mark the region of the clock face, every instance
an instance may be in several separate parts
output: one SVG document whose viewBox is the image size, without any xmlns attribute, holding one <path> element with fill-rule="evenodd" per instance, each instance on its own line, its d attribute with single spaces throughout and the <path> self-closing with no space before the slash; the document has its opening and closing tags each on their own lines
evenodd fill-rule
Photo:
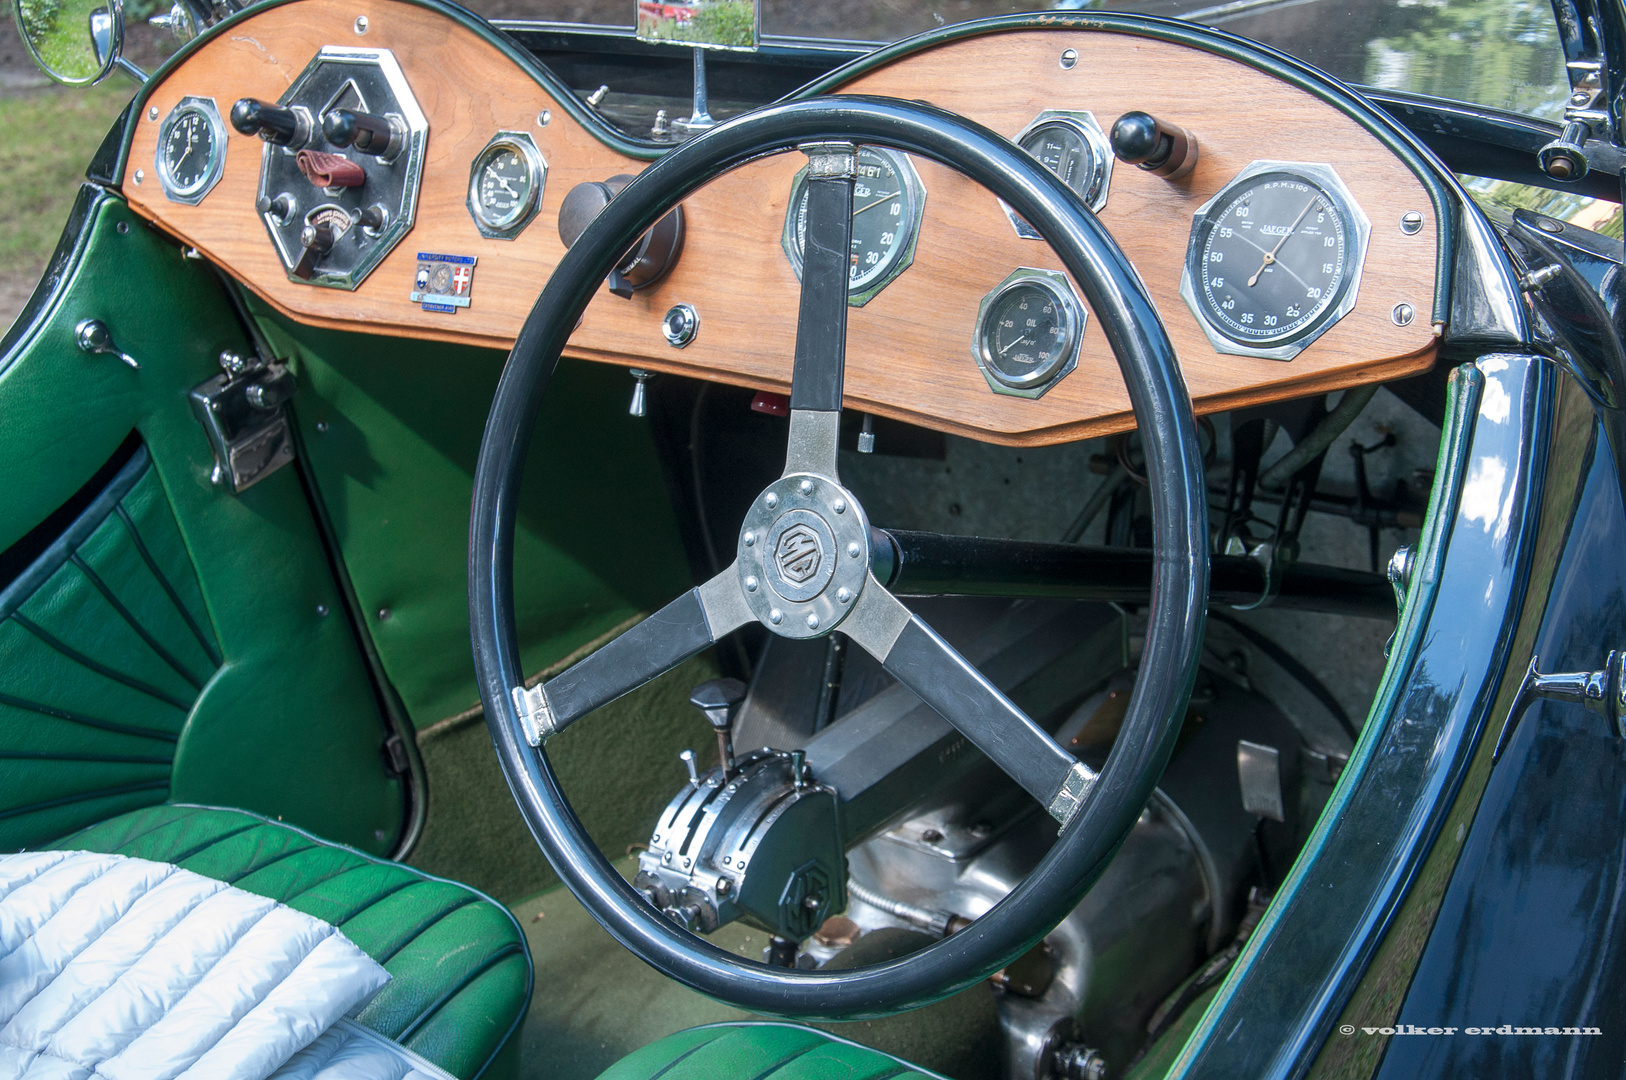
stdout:
<svg viewBox="0 0 1626 1080">
<path fill-rule="evenodd" d="M 160 130 L 155 166 L 164 191 L 172 201 L 196 204 L 208 193 L 222 172 L 226 147 L 222 124 L 211 99 L 188 98 L 183 100 L 166 118 Z"/>
<path fill-rule="evenodd" d="M 524 228 L 539 206 L 545 177 L 545 166 L 540 154 L 527 136 L 504 134 L 492 140 L 476 158 L 472 166 L 467 205 L 477 225 L 485 235 L 511 238 Z"/>
</svg>

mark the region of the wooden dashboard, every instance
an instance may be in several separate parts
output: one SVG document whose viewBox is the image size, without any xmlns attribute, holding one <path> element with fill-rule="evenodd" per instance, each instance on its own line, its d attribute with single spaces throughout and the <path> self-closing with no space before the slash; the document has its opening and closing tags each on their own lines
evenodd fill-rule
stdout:
<svg viewBox="0 0 1626 1080">
<path fill-rule="evenodd" d="M 394 0 L 299 0 L 235 22 L 179 63 L 149 93 L 128 154 L 121 189 L 137 212 L 213 261 L 288 317 L 312 325 L 508 348 L 564 249 L 556 227 L 560 201 L 574 185 L 643 168 L 600 142 L 497 46 L 433 10 Z M 1057 29 L 998 33 L 941 44 L 857 76 L 840 90 L 929 101 L 1013 137 L 1044 109 L 1090 109 L 1105 125 L 1137 108 L 1182 125 L 1200 140 L 1194 172 L 1176 183 L 1118 164 L 1101 218 L 1131 259 L 1166 321 L 1199 413 L 1401 377 L 1432 364 L 1439 329 L 1431 324 L 1439 237 L 1434 205 L 1421 181 L 1377 138 L 1327 102 L 1241 62 L 1177 44 L 1117 33 Z M 276 100 L 325 44 L 391 49 L 429 122 L 416 224 L 353 293 L 289 280 L 255 209 L 262 143 L 232 131 L 220 181 L 197 206 L 169 201 L 155 182 L 154 159 L 161 119 L 186 96 L 212 97 L 224 113 L 241 96 Z M 1077 369 L 1038 400 L 993 394 L 970 354 L 979 301 L 1016 267 L 1060 268 L 1048 245 L 1019 238 L 992 194 L 930 161 L 915 161 L 927 196 L 914 263 L 876 297 L 849 315 L 846 406 L 997 443 L 1053 444 L 1134 426 L 1115 360 L 1091 314 Z M 800 285 L 779 244 L 791 185 L 805 158 L 790 153 L 755 162 L 707 186 L 686 200 L 687 236 L 681 258 L 668 278 L 628 300 L 601 290 L 570 343 L 569 353 L 586 359 L 779 391 L 788 389 Z M 1194 211 L 1255 159 L 1321 162 L 1334 167 L 1373 226 L 1356 304 L 1346 316 L 1290 362 L 1217 353 L 1178 291 Z M 530 132 L 549 167 L 539 214 L 515 240 L 482 238 L 465 205 L 471 162 L 497 131 Z M 427 311 L 409 299 L 420 250 L 479 256 L 470 306 L 449 314 Z M 679 301 L 693 305 L 701 317 L 697 339 L 680 352 L 664 340 L 661 318 Z M 1390 313 L 1401 303 L 1417 312 L 1410 325 L 1397 326 Z M 1411 234 L 1400 227 L 1405 214 L 1422 214 L 1423 228 Z M 1079 58 L 1069 69 L 1059 59 L 1070 48 Z"/>
</svg>

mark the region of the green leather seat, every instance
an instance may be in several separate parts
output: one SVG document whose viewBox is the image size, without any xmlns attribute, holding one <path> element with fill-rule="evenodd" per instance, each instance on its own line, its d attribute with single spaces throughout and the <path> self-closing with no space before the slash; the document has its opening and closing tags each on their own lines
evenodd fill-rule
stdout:
<svg viewBox="0 0 1626 1080">
<path fill-rule="evenodd" d="M 678 1032 L 631 1053 L 601 1074 L 598 1080 L 918 1080 L 944 1080 L 940 1076 L 883 1053 L 841 1039 L 821 1031 L 789 1023 L 745 1022 L 709 1025 Z"/>
<path fill-rule="evenodd" d="M 359 1013 L 358 1022 L 399 1042 L 463 1080 L 512 1076 L 518 1060 L 518 1029 L 529 1004 L 533 969 L 522 931 L 506 908 L 466 886 L 435 878 L 401 864 L 380 860 L 253 814 L 227 809 L 167 804 L 126 813 L 67 836 L 49 847 L 122 854 L 176 865 L 264 896 L 334 925 L 388 970 L 393 980 Z"/>
</svg>

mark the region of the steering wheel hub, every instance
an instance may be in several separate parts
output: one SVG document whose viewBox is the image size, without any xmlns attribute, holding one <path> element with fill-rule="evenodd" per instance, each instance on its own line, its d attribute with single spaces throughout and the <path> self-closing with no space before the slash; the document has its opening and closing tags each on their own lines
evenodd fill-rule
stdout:
<svg viewBox="0 0 1626 1080">
<path fill-rule="evenodd" d="M 870 565 L 869 523 L 858 501 L 836 481 L 816 473 L 791 473 L 770 484 L 754 501 L 743 522 L 736 551 L 740 589 L 754 617 L 781 636 L 800 639 L 827 635 L 851 613 L 868 577 Z"/>
</svg>

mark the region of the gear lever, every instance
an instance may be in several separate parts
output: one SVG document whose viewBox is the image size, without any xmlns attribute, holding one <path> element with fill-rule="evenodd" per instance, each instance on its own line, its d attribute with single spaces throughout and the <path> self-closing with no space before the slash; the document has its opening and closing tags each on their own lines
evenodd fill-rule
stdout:
<svg viewBox="0 0 1626 1080">
<path fill-rule="evenodd" d="M 702 712 L 713 727 L 718 740 L 719 758 L 723 780 L 728 781 L 735 771 L 735 761 L 732 743 L 732 726 L 739 707 L 748 692 L 745 684 L 738 679 L 720 678 L 699 684 L 692 690 L 690 702 Z"/>
</svg>

